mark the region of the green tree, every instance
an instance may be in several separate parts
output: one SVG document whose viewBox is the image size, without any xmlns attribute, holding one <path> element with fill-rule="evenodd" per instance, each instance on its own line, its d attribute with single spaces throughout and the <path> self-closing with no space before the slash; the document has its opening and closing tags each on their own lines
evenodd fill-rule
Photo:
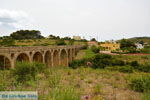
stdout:
<svg viewBox="0 0 150 100">
<path fill-rule="evenodd" d="M 94 44 L 91 48 L 92 52 L 97 53 L 99 53 L 100 49 L 100 48 L 95 46 Z"/>
<path fill-rule="evenodd" d="M 96 41 L 96 39 L 94 38 L 92 38 L 91 41 Z"/>
<path fill-rule="evenodd" d="M 65 40 L 71 40 L 71 38 L 69 37 L 65 37 L 61 39 Z"/>
<path fill-rule="evenodd" d="M 84 39 L 79 40 L 82 42 L 87 42 L 89 40 Z"/>
<path fill-rule="evenodd" d="M 126 39 L 122 39 L 120 42 L 121 47 L 120 45 L 121 49 L 132 47 L 136 48 L 134 47 L 136 47 L 134 43 L 135 42 L 132 42 Z"/>
<path fill-rule="evenodd" d="M 52 35 L 52 34 L 47 37 L 50 39 L 60 39 L 60 37 L 58 36 Z"/>
<path fill-rule="evenodd" d="M 41 34 L 41 32 L 37 30 L 21 30 L 14 32 L 9 36 L 12 37 L 12 38 L 17 40 L 26 39 L 39 39 L 44 38 Z"/>
<path fill-rule="evenodd" d="M 137 52 L 136 47 L 134 43 L 134 42 L 131 41 L 126 39 L 122 39 L 120 42 L 120 48 L 124 51 L 128 53 L 136 53 Z"/>
</svg>

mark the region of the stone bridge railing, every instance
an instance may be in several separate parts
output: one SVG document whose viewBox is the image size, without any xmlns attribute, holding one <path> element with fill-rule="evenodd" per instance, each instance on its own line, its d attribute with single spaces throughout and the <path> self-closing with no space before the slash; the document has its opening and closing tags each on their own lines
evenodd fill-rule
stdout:
<svg viewBox="0 0 150 100">
<path fill-rule="evenodd" d="M 69 62 L 71 62 L 74 58 L 77 53 L 82 47 L 82 46 L 78 45 L 80 46 L 71 45 L 73 46 L 42 46 L 26 47 L 0 47 L 0 68 L 14 68 L 17 61 L 21 61 L 34 62 L 38 62 L 46 64 L 48 67 L 57 66 L 68 66 Z"/>
</svg>

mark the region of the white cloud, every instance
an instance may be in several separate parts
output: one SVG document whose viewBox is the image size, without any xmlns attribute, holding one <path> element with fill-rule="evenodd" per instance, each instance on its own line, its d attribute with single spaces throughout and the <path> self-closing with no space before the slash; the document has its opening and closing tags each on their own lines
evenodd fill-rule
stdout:
<svg viewBox="0 0 150 100">
<path fill-rule="evenodd" d="M 0 9 L 0 28 L 1 26 L 0 31 L 1 29 L 0 33 L 4 33 L 2 34 L 5 35 L 4 32 L 10 32 L 21 29 L 27 29 L 32 27 L 33 20 L 28 16 L 28 14 L 22 11 L 9 10 L 5 9 Z"/>
</svg>

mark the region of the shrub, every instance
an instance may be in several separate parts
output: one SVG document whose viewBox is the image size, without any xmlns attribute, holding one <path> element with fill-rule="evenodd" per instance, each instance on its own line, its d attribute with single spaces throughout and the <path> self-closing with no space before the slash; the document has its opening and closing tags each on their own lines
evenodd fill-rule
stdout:
<svg viewBox="0 0 150 100">
<path fill-rule="evenodd" d="M 9 39 L 3 39 L 0 43 L 0 45 L 5 46 L 14 46 L 15 44 L 15 40 L 11 38 L 7 38 Z"/>
<path fill-rule="evenodd" d="M 128 64 L 130 65 L 136 70 L 140 69 L 139 68 L 139 64 L 140 65 L 137 61 L 133 61 L 130 63 Z"/>
<path fill-rule="evenodd" d="M 44 72 L 44 71 L 46 67 L 44 64 L 36 62 L 33 62 L 33 65 L 38 69 L 36 70 L 40 73 Z"/>
<path fill-rule="evenodd" d="M 137 51 L 135 47 L 131 47 L 129 48 L 126 49 L 130 52 L 128 53 L 137 53 Z"/>
<path fill-rule="evenodd" d="M 139 66 L 138 69 L 140 71 L 146 72 L 150 72 L 150 64 L 146 63 L 144 64 Z"/>
<path fill-rule="evenodd" d="M 111 65 L 111 61 L 112 57 L 111 55 L 101 54 L 100 54 L 96 55 L 96 56 L 92 58 L 92 63 L 93 63 L 92 67 L 95 68 L 105 68 L 107 66 Z"/>
<path fill-rule="evenodd" d="M 131 66 L 125 65 L 127 66 L 110 66 L 105 68 L 112 71 L 119 71 L 125 73 L 132 73 L 133 72 L 133 68 Z"/>
<path fill-rule="evenodd" d="M 124 66 L 125 64 L 125 62 L 121 60 L 119 60 L 113 59 L 111 62 L 112 66 Z"/>
<path fill-rule="evenodd" d="M 74 44 L 74 40 L 72 39 L 68 41 L 68 45 L 73 45 Z"/>
<path fill-rule="evenodd" d="M 97 54 L 94 59 L 112 59 L 112 56 L 107 54 Z"/>
<path fill-rule="evenodd" d="M 66 45 L 65 41 L 61 39 L 62 40 L 57 40 L 56 43 L 56 45 Z"/>
<path fill-rule="evenodd" d="M 33 78 L 35 81 L 35 77 L 40 70 L 41 70 L 43 65 L 41 64 L 34 63 L 22 62 L 17 62 L 15 69 L 12 70 L 12 73 L 15 77 L 17 81 L 17 82 L 21 83 L 32 80 Z"/>
<path fill-rule="evenodd" d="M 97 53 L 99 53 L 100 49 L 101 48 L 96 47 L 94 44 L 91 48 L 92 52 Z"/>
<path fill-rule="evenodd" d="M 107 66 L 111 65 L 109 62 L 111 61 L 108 59 L 104 59 L 97 61 L 96 58 L 93 62 L 93 63 L 92 67 L 95 68 L 105 68 Z"/>
<path fill-rule="evenodd" d="M 76 68 L 82 66 L 86 66 L 88 61 L 89 62 L 91 63 L 91 67 L 96 68 L 104 68 L 109 65 L 111 65 L 112 61 L 112 56 L 111 55 L 103 54 L 98 54 L 93 57 L 91 58 L 86 58 L 78 60 L 75 60 L 68 65 L 72 68 Z"/>
<path fill-rule="evenodd" d="M 146 92 L 150 91 L 150 75 L 140 75 L 142 76 L 138 76 L 132 79 L 131 79 L 129 84 L 130 88 L 138 92 Z"/>
<path fill-rule="evenodd" d="M 86 64 L 87 61 L 88 63 L 88 59 L 81 59 L 79 60 L 75 60 L 70 63 L 69 62 L 69 67 L 74 68 L 80 67 L 81 66 L 85 66 Z"/>
<path fill-rule="evenodd" d="M 133 68 L 131 66 L 127 65 L 125 66 L 123 66 L 119 67 L 119 71 L 121 72 L 128 73 L 132 73 L 133 72 Z"/>
<path fill-rule="evenodd" d="M 134 67 L 140 66 L 138 65 L 140 64 L 136 61 L 132 61 L 130 65 Z"/>
</svg>

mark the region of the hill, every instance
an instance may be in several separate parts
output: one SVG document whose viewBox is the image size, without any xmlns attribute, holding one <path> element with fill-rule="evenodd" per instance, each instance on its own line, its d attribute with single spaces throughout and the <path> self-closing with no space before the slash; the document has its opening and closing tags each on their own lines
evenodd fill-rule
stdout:
<svg viewBox="0 0 150 100">
<path fill-rule="evenodd" d="M 127 39 L 134 42 L 138 42 L 143 41 L 145 43 L 146 43 L 150 44 L 150 37 L 135 37 Z"/>
</svg>

